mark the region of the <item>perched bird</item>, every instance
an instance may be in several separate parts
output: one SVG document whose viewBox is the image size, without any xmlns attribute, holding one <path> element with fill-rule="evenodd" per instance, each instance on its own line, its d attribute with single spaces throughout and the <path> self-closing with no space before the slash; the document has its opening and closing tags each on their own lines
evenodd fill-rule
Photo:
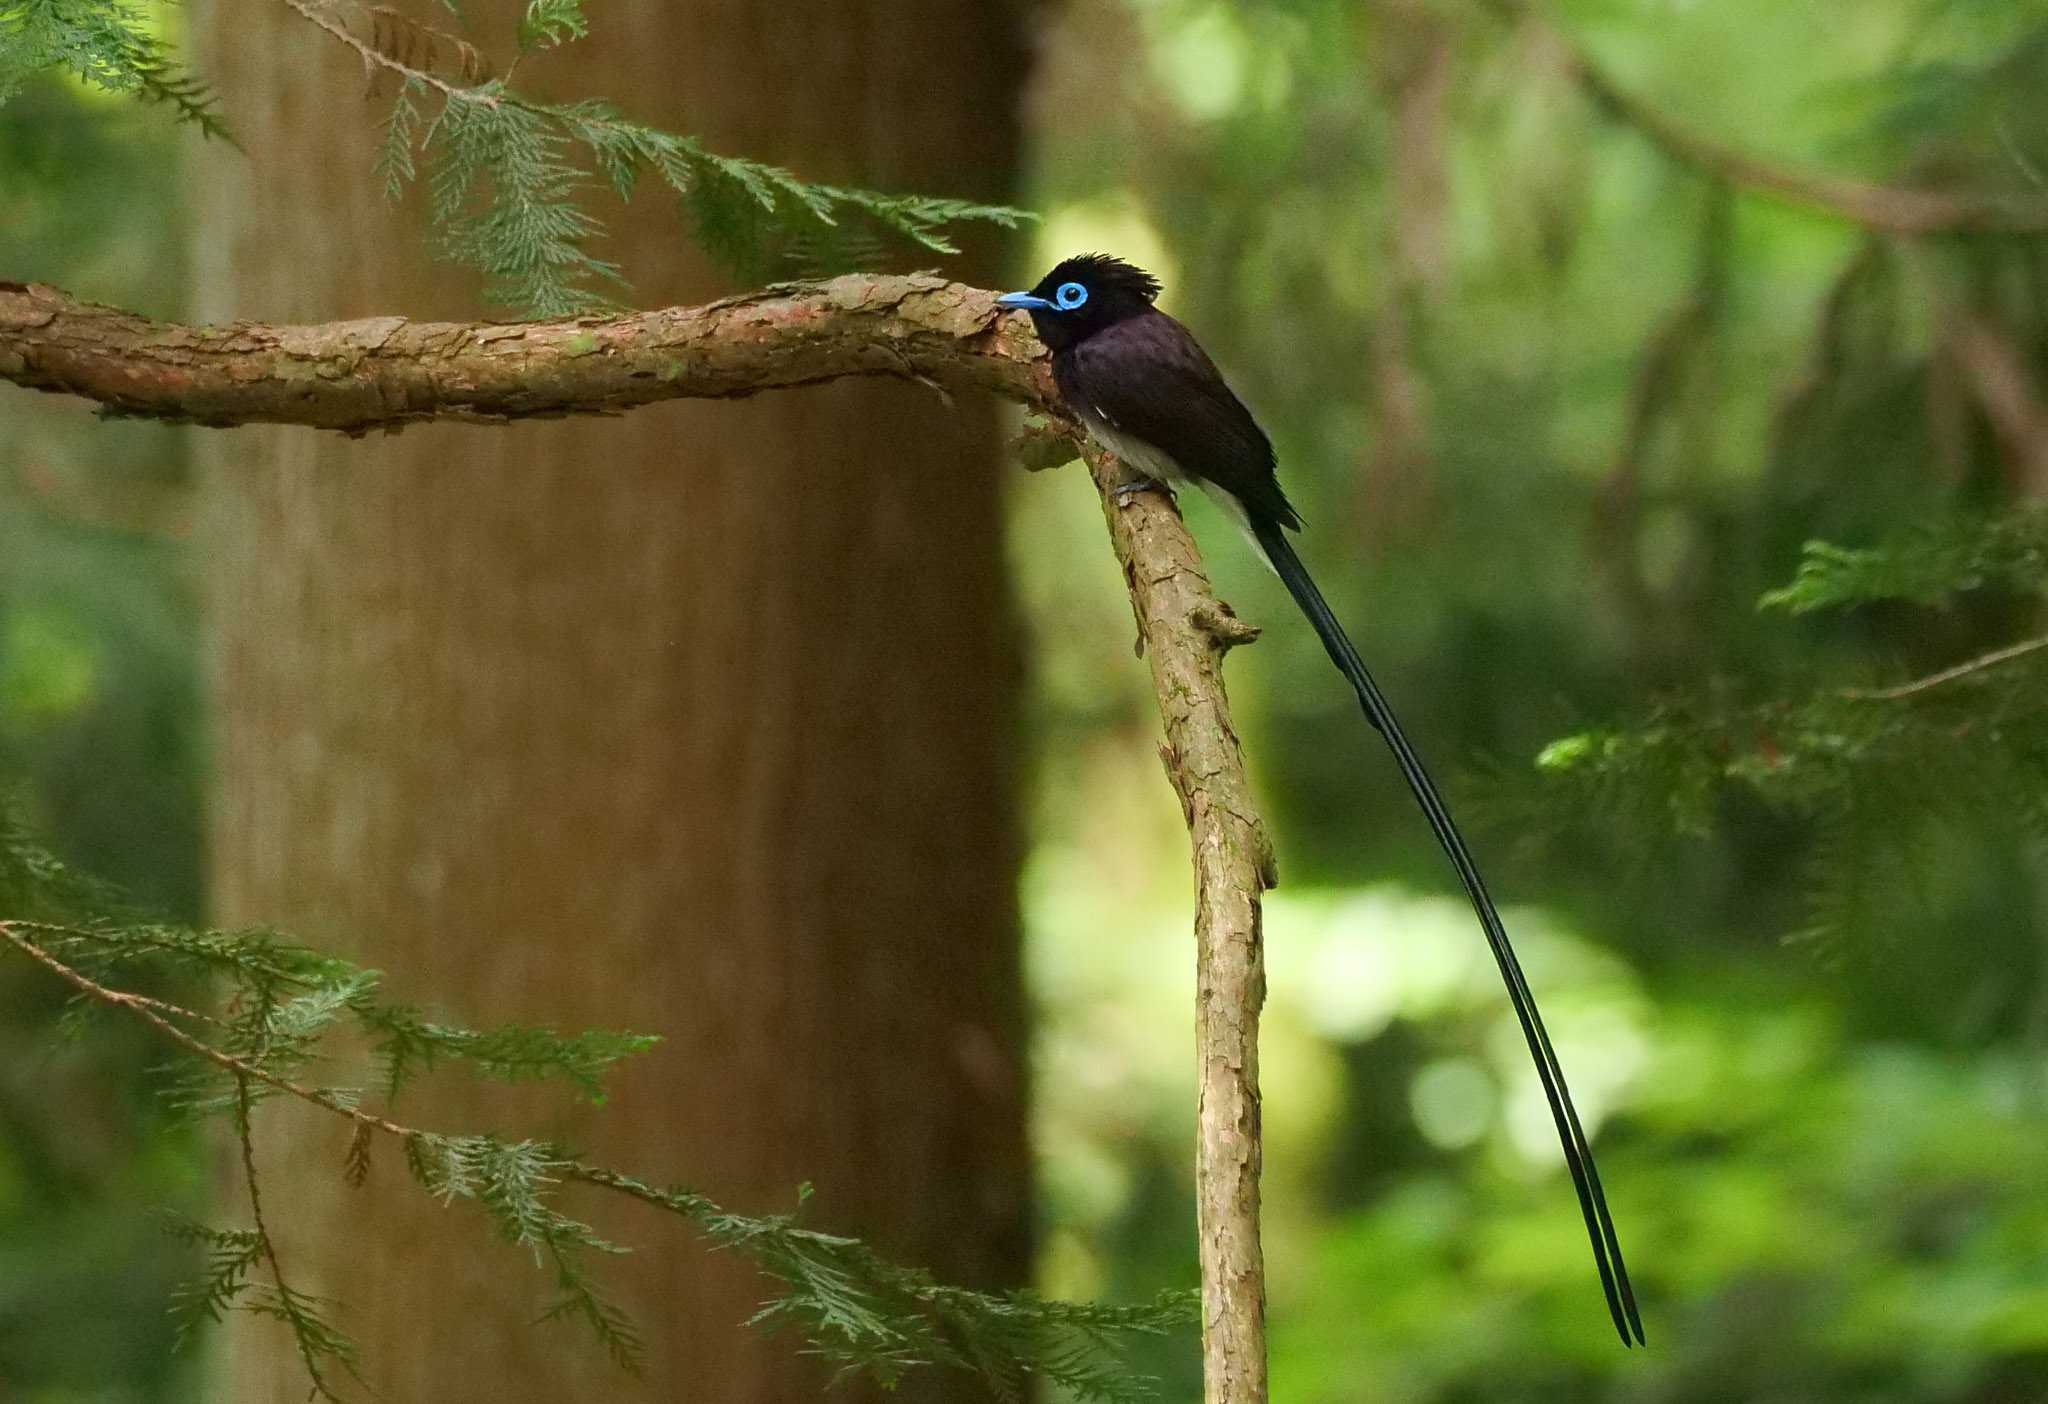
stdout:
<svg viewBox="0 0 2048 1404">
<path fill-rule="evenodd" d="M 1194 482 L 1240 524 L 1307 617 L 1337 667 L 1356 692 L 1367 718 L 1384 736 L 1402 773 L 1471 899 L 1523 1030 L 1563 1145 L 1611 1315 L 1625 1345 L 1645 1341 L 1640 1316 L 1593 1158 L 1553 1047 L 1497 910 L 1443 799 L 1365 665 L 1287 539 L 1303 524 L 1278 484 L 1271 442 L 1189 331 L 1153 305 L 1161 285 L 1150 274 L 1113 256 L 1087 254 L 1061 261 L 1034 289 L 1000 296 L 998 306 L 1026 311 L 1052 356 L 1052 374 L 1064 400 L 1095 440 L 1129 467 L 1160 483 Z"/>
</svg>

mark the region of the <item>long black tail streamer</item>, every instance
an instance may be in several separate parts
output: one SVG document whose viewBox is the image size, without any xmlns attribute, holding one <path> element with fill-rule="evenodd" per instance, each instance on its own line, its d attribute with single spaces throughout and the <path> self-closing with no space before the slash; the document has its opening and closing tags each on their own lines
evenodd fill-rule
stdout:
<svg viewBox="0 0 2048 1404">
<path fill-rule="evenodd" d="M 1577 1193 L 1611 1315 L 1624 1346 L 1646 1343 L 1638 1308 L 1594 1160 L 1552 1043 L 1496 908 L 1463 839 L 1435 785 L 1372 676 L 1277 523 L 1251 523 L 1251 533 L 1317 633 L 1334 663 L 1354 687 L 1368 720 L 1383 734 L 1408 784 L 1462 882 L 1483 927 L 1536 1066 Z"/>
</svg>

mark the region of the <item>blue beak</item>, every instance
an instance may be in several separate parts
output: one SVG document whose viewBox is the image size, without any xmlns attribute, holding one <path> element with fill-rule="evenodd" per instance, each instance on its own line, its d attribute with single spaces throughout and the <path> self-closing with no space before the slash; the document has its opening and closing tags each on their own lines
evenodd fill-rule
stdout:
<svg viewBox="0 0 2048 1404">
<path fill-rule="evenodd" d="M 1009 292 L 995 299 L 996 305 L 1004 308 L 1034 310 L 1056 310 L 1055 305 L 1050 301 L 1027 292 Z"/>
</svg>

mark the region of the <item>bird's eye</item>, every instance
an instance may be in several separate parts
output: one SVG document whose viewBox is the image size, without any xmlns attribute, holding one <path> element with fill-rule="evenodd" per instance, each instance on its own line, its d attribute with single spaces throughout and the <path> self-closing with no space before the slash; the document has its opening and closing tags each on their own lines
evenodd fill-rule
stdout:
<svg viewBox="0 0 2048 1404">
<path fill-rule="evenodd" d="M 1070 311 L 1081 307 L 1088 299 L 1088 290 L 1078 282 L 1066 282 L 1058 288 L 1055 295 L 1055 303 L 1060 309 Z"/>
</svg>

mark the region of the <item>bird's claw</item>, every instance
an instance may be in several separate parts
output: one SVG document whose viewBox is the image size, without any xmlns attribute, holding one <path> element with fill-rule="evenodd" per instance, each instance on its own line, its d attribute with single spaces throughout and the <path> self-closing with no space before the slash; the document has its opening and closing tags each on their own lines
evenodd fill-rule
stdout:
<svg viewBox="0 0 2048 1404">
<path fill-rule="evenodd" d="M 1172 495 L 1169 489 L 1162 483 L 1154 479 L 1142 476 L 1122 482 L 1112 489 L 1112 496 L 1115 503 L 1119 508 L 1127 508 L 1135 494 L 1145 491 L 1157 491 L 1172 501 Z"/>
</svg>

